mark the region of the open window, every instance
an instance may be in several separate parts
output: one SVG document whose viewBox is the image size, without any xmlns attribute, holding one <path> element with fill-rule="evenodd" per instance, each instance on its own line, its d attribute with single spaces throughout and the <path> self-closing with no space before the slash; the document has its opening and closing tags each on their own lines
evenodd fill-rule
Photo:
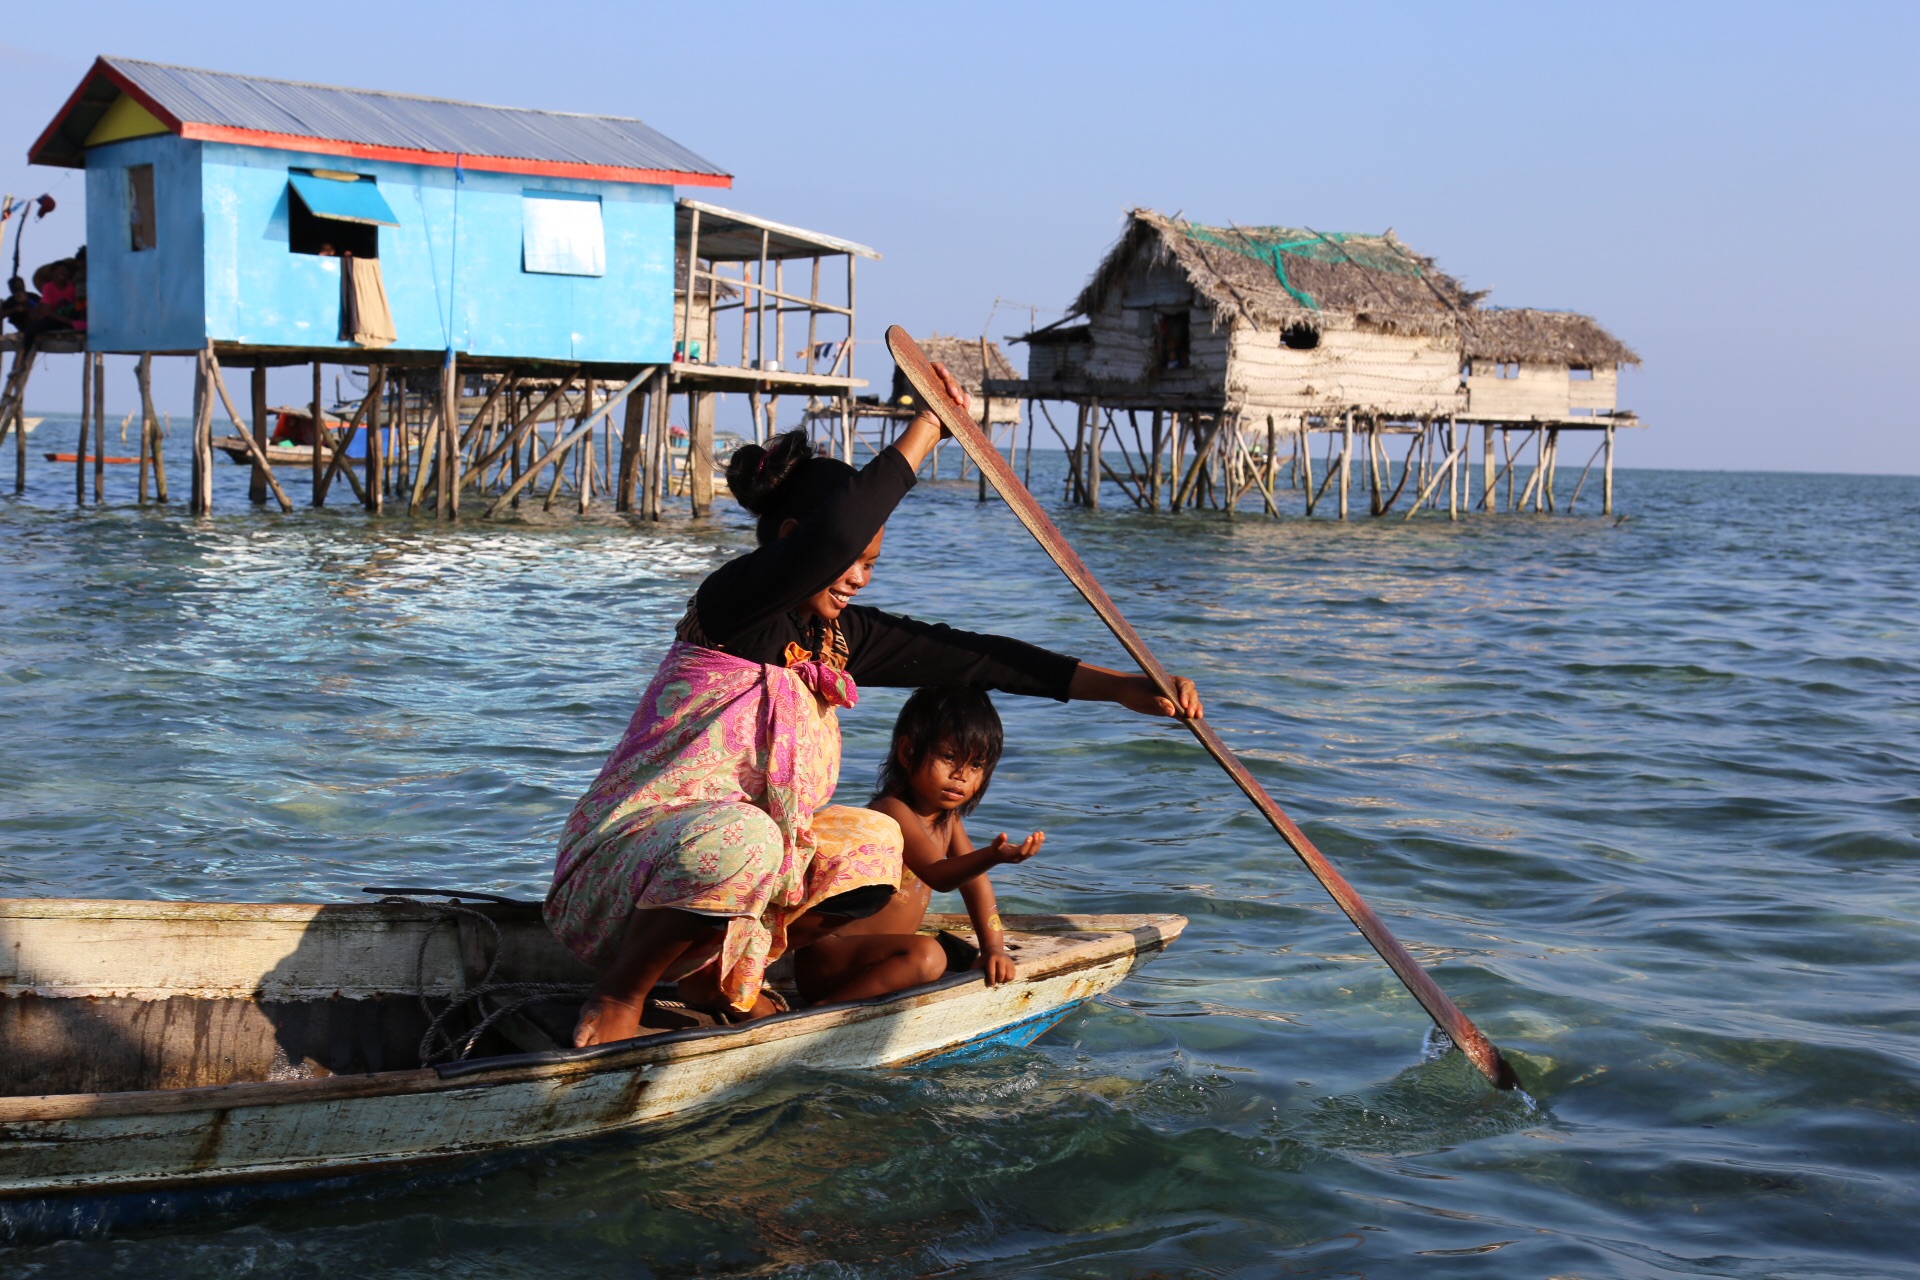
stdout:
<svg viewBox="0 0 1920 1280">
<path fill-rule="evenodd" d="M 1155 347 L 1154 368 L 1158 371 L 1186 369 L 1190 363 L 1190 319 L 1188 311 L 1157 313 L 1155 321 Z"/>
<path fill-rule="evenodd" d="M 1574 365 L 1569 367 L 1568 374 L 1570 381 L 1591 381 L 1594 376 L 1594 370 L 1589 366 Z"/>
<path fill-rule="evenodd" d="M 157 225 L 154 198 L 154 167 L 150 163 L 128 166 L 127 177 L 130 247 L 133 252 L 152 250 L 157 246 Z"/>
<path fill-rule="evenodd" d="M 378 227 L 400 225 L 371 176 L 330 170 L 294 170 L 289 173 L 289 249 L 293 253 L 377 259 L 379 255 Z"/>
<path fill-rule="evenodd" d="M 601 203 L 598 196 L 526 189 L 523 193 L 523 271 L 530 273 L 599 277 L 605 275 L 605 242 Z"/>
<path fill-rule="evenodd" d="M 1316 349 L 1320 342 L 1320 332 L 1308 324 L 1297 322 L 1286 327 L 1281 334 L 1281 342 L 1284 347 L 1291 350 L 1306 351 Z"/>
</svg>

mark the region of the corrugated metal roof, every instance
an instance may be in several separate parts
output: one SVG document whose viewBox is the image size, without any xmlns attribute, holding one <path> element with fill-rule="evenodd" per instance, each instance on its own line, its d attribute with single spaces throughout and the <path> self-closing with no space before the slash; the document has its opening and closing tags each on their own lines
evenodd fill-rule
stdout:
<svg viewBox="0 0 1920 1280">
<path fill-rule="evenodd" d="M 330 144 L 308 150 L 445 165 L 457 157 L 474 168 L 580 175 L 620 180 L 627 174 L 660 175 L 655 181 L 689 180 L 700 185 L 729 185 L 725 171 L 637 119 L 501 107 L 395 93 L 277 80 L 103 56 L 62 114 L 36 144 L 30 157 L 38 163 L 83 164 L 79 146 L 104 107 L 98 81 L 103 77 L 137 98 L 181 136 L 296 148 L 299 141 Z"/>
</svg>

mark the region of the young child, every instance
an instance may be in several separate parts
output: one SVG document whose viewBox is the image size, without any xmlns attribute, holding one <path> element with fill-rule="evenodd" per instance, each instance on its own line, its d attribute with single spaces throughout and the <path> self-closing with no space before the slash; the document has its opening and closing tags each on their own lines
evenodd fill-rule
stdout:
<svg viewBox="0 0 1920 1280">
<path fill-rule="evenodd" d="M 981 952 L 975 967 L 983 969 L 989 986 L 1013 980 L 1015 975 L 986 873 L 994 866 L 1024 862 L 1039 851 L 1046 837 L 1037 831 L 1015 845 L 1000 832 L 986 848 L 974 850 L 961 821 L 982 799 L 1003 748 L 1003 728 L 986 692 L 971 689 L 936 687 L 918 689 L 902 707 L 870 807 L 897 819 L 905 836 L 901 889 L 885 909 L 795 953 L 796 978 L 802 995 L 813 1003 L 868 998 L 938 979 L 946 970 L 946 954 L 935 938 L 918 934 L 933 891 L 959 890 L 971 918 Z"/>
</svg>

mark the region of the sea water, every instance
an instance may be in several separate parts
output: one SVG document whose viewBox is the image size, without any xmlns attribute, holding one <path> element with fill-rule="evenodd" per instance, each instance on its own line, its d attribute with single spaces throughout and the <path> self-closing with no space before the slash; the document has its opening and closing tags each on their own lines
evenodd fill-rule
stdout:
<svg viewBox="0 0 1920 1280">
<path fill-rule="evenodd" d="M 1000 697 L 1008 751 L 973 832 L 1047 830 L 1045 853 L 995 877 L 1006 910 L 1184 913 L 1193 925 L 1163 957 L 1023 1051 L 937 1070 L 798 1075 L 668 1126 L 419 1183 L 340 1190 L 146 1232 L 0 1248 L 6 1275 L 543 1276 L 1887 1276 L 1920 1274 L 1920 562 L 1920 479 L 1622 471 L 1616 519 L 1599 518 L 1591 482 L 1577 515 L 1354 521 L 1173 516 L 1055 510 L 1062 528 L 1167 665 L 1197 679 L 1222 735 L 1517 1067 L 1529 1098 L 1489 1091 L 1457 1053 L 1427 1053 L 1422 1011 L 1182 729 L 1102 707 Z M 370 521 L 349 500 L 288 519 L 245 502 L 245 469 L 220 462 L 216 521 L 131 506 L 132 468 L 109 468 L 110 506 L 73 508 L 71 474 L 36 457 L 72 439 L 58 417 L 37 432 L 30 493 L 0 508 L 0 894 L 233 900 L 355 899 L 359 885 L 413 881 L 539 896 L 562 819 L 620 733 L 696 582 L 751 539 L 740 512 L 643 528 L 612 516 Z M 1001 505 L 952 480 L 921 485 L 893 520 L 868 602 L 1119 664 L 1119 649 Z M 902 694 L 873 688 L 848 715 L 842 799 L 861 801 Z M 1041 455 L 1034 488 L 1057 504 L 1060 460 Z M 176 439 L 172 485 L 184 497 L 188 467 Z"/>
</svg>

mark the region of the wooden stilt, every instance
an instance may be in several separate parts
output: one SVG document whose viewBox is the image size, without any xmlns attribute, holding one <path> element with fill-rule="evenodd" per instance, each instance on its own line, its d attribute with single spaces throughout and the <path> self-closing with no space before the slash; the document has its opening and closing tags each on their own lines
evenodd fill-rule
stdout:
<svg viewBox="0 0 1920 1280">
<path fill-rule="evenodd" d="M 689 493 L 691 514 L 697 518 L 705 518 L 711 514 L 714 494 L 713 467 L 714 398 L 710 393 L 689 391 Z"/>
<path fill-rule="evenodd" d="M 441 375 L 441 421 L 438 476 L 439 486 L 436 492 L 437 514 L 444 519 L 457 519 L 459 512 L 460 491 L 462 486 L 461 464 L 463 459 L 461 425 L 461 383 L 458 371 L 456 354 L 451 350 L 445 353 Z"/>
<path fill-rule="evenodd" d="M 1349 493 L 1351 476 L 1352 426 L 1352 413 L 1350 409 L 1343 417 L 1341 450 L 1338 463 L 1339 471 L 1338 487 L 1339 491 L 1339 519 L 1343 521 L 1348 520 L 1349 510 Z"/>
<path fill-rule="evenodd" d="M 1034 401 L 1030 399 L 1026 402 L 1027 410 L 1027 436 L 1023 470 L 1023 485 L 1031 491 L 1031 466 L 1033 453 L 1035 424 L 1034 419 Z M 1158 461 L 1157 455 L 1154 463 L 1157 469 Z M 1156 412 L 1156 423 L 1158 417 Z"/>
<path fill-rule="evenodd" d="M 1364 435 L 1368 474 L 1368 489 L 1370 504 L 1370 515 L 1377 517 L 1381 514 L 1382 486 L 1378 453 L 1379 447 L 1379 428 L 1377 422 L 1368 427 Z"/>
<path fill-rule="evenodd" d="M 326 467 L 321 455 L 321 444 L 326 438 L 323 374 L 321 361 L 314 361 L 311 370 L 311 389 L 309 409 L 313 432 L 314 447 L 310 463 L 310 505 L 317 507 L 324 503 Z M 369 394 L 371 390 L 372 377 L 369 369 Z M 265 501 L 263 493 L 257 501 Z M 264 401 L 264 384 L 261 395 Z"/>
<path fill-rule="evenodd" d="M 1277 480 L 1277 428 L 1273 414 L 1268 414 L 1266 418 L 1267 429 L 1263 467 L 1264 475 L 1262 489 L 1265 513 L 1276 518 L 1279 514 L 1274 491 Z"/>
<path fill-rule="evenodd" d="M 256 457 L 263 456 L 269 440 L 267 410 L 266 367 L 256 362 L 250 370 L 251 436 L 255 446 Z M 268 498 L 265 473 L 257 459 L 250 468 L 249 483 L 249 501 L 256 505 L 264 505 Z M 315 419 L 314 454 L 318 458 L 321 447 L 319 420 Z M 243 433 L 250 429 L 243 423 L 235 423 Z"/>
<path fill-rule="evenodd" d="M 1156 513 L 1161 509 L 1162 489 L 1164 481 L 1163 456 L 1165 449 L 1165 415 L 1163 410 L 1152 410 L 1150 426 L 1150 456 L 1147 463 L 1148 475 L 1149 510 Z"/>
<path fill-rule="evenodd" d="M 1101 459 L 1104 428 L 1099 402 L 1094 400 L 1089 403 L 1088 426 L 1087 506 L 1091 510 L 1098 510 L 1100 505 L 1100 486 L 1103 468 Z"/>
<path fill-rule="evenodd" d="M 386 443 L 386 433 L 381 413 L 387 389 L 387 375 L 384 365 L 369 369 L 369 383 L 366 395 L 368 412 L 366 428 L 367 434 L 364 463 L 365 475 L 362 497 L 363 504 L 370 515 L 380 515 L 383 509 L 383 459 Z"/>
<path fill-rule="evenodd" d="M 1614 503 L 1614 462 L 1615 428 L 1610 424 L 1605 430 L 1604 448 L 1605 452 L 1603 480 L 1603 515 L 1612 516 Z"/>
<path fill-rule="evenodd" d="M 212 508 L 212 454 L 211 445 L 212 391 L 209 369 L 210 355 L 205 349 L 197 353 L 194 398 L 194 419 L 192 439 L 192 495 L 190 501 L 190 513 L 196 516 L 210 515 Z"/>
<path fill-rule="evenodd" d="M 23 339 L 21 350 L 16 353 L 4 397 L 0 397 L 0 425 L 10 425 L 13 433 L 15 449 L 15 493 L 23 493 L 26 484 L 27 450 L 24 416 L 24 401 L 26 391 L 37 356 L 30 339 Z"/>
<path fill-rule="evenodd" d="M 1318 497 L 1313 481 L 1310 428 L 1309 420 L 1303 414 L 1300 420 L 1300 444 L 1297 452 L 1303 472 L 1305 496 L 1305 512 L 1308 517 L 1312 516 Z"/>
<path fill-rule="evenodd" d="M 1459 517 L 1459 480 L 1465 469 L 1459 464 L 1465 453 L 1464 441 L 1456 448 L 1456 435 L 1454 422 L 1450 417 L 1445 424 L 1445 438 L 1449 456 L 1447 464 L 1448 516 L 1450 521 L 1457 521 Z"/>
<path fill-rule="evenodd" d="M 664 372 L 655 379 L 651 397 L 651 424 L 647 446 L 647 464 L 643 490 L 643 518 L 656 521 L 662 518 L 667 450 L 667 439 L 670 423 L 668 402 L 671 390 L 670 373 Z"/>
<path fill-rule="evenodd" d="M 93 397 L 95 450 L 93 464 L 93 500 L 96 505 L 104 502 L 104 473 L 106 444 L 105 435 L 106 425 L 104 405 L 105 387 L 105 372 L 104 353 L 93 353 Z"/>
<path fill-rule="evenodd" d="M 1480 507 L 1489 512 L 1493 511 L 1496 494 L 1495 459 L 1494 448 L 1494 428 L 1492 424 L 1482 424 L 1482 493 Z"/>
<path fill-rule="evenodd" d="M 82 396 L 79 429 L 75 458 L 75 504 L 83 507 L 86 503 L 86 467 L 93 414 L 92 408 L 93 392 L 93 357 L 91 353 L 82 353 Z"/>
<path fill-rule="evenodd" d="M 151 472 L 155 449 L 154 423 L 150 395 L 150 354 L 139 355 L 136 367 L 136 380 L 140 398 L 141 432 L 138 457 L 137 504 L 144 505 L 149 501 Z"/>
<path fill-rule="evenodd" d="M 635 487 L 640 468 L 641 451 L 645 435 L 645 411 L 647 403 L 646 392 L 630 397 L 625 407 L 622 428 L 617 477 L 614 494 L 616 511 L 624 513 L 632 512 Z"/>
</svg>

